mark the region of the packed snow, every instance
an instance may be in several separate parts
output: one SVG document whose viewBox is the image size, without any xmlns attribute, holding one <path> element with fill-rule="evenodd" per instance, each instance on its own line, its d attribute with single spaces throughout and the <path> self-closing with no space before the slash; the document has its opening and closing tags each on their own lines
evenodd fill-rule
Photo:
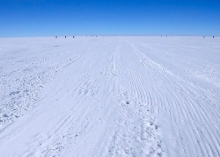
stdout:
<svg viewBox="0 0 220 157">
<path fill-rule="evenodd" d="M 76 38 L 69 37 L 22 38 L 0 38 L 0 157 L 7 157 L 139 157 L 220 157 L 220 38 L 216 37 L 158 37 L 149 36 L 131 37 L 127 36 L 121 37 L 112 36 L 86 37 L 77 36 Z"/>
</svg>

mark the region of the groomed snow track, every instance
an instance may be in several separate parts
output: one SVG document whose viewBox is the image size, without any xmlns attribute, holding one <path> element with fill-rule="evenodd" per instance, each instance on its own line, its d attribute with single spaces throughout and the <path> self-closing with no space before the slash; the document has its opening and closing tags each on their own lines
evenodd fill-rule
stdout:
<svg viewBox="0 0 220 157">
<path fill-rule="evenodd" d="M 220 38 L 184 37 L 89 37 L 59 38 L 16 38 L 0 39 L 0 157 L 119 157 L 154 157 L 158 156 L 177 157 L 220 157 Z"/>
</svg>

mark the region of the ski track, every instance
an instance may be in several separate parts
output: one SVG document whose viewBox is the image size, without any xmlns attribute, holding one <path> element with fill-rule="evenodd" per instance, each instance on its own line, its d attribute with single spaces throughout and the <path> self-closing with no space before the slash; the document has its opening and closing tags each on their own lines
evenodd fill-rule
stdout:
<svg viewBox="0 0 220 157">
<path fill-rule="evenodd" d="M 219 61 L 220 39 L 193 37 L 137 37 L 77 37 L 64 39 L 40 38 L 0 39 L 0 147 L 0 156 L 9 157 L 71 157 L 76 156 L 83 157 L 88 156 L 95 157 L 99 156 L 112 157 L 158 157 L 162 156 L 183 157 L 215 157 L 220 156 L 220 118 L 220 97 L 220 65 Z"/>
</svg>

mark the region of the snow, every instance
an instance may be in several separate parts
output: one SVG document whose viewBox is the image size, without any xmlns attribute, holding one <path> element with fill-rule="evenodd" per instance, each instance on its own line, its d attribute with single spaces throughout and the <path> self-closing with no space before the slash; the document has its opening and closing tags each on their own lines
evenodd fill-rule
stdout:
<svg viewBox="0 0 220 157">
<path fill-rule="evenodd" d="M 131 156 L 142 157 L 148 156 L 187 157 L 215 157 L 220 156 L 220 57 L 220 38 L 202 37 L 149 37 L 145 36 L 139 37 L 78 37 L 74 38 L 70 37 L 46 38 L 0 38 L 0 157 L 71 157 L 75 156 L 86 157 L 104 157 L 108 156 L 121 157 Z"/>
</svg>

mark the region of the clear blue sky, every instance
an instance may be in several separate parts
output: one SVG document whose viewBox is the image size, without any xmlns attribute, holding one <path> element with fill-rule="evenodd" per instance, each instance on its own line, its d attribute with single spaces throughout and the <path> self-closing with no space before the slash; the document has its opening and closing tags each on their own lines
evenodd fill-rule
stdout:
<svg viewBox="0 0 220 157">
<path fill-rule="evenodd" d="M 72 35 L 153 35 L 220 35 L 220 0 L 0 0 L 0 37 L 39 36 Z"/>
</svg>

